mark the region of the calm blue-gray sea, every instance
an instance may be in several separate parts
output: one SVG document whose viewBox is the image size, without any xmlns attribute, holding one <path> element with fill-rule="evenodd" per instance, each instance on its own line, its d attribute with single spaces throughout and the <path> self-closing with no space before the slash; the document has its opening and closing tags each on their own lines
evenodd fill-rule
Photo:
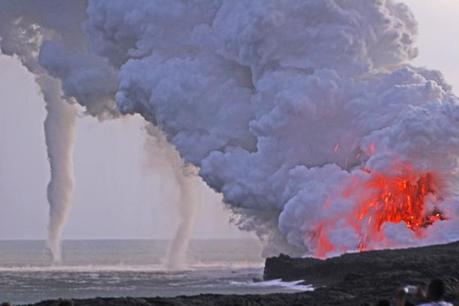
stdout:
<svg viewBox="0 0 459 306">
<path fill-rule="evenodd" d="M 239 294 L 254 293 L 290 292 L 300 290 L 308 290 L 308 287 L 279 281 L 258 282 L 262 277 L 264 260 L 260 257 L 261 249 L 258 242 L 253 240 L 231 240 L 192 240 L 188 253 L 188 264 L 186 269 L 179 271 L 167 271 L 163 266 L 169 242 L 161 240 L 109 240 L 63 241 L 63 262 L 58 265 L 50 265 L 51 259 L 44 241 L 0 241 L 0 301 L 9 301 L 16 304 L 32 303 L 47 299 L 64 298 L 114 297 L 123 296 L 142 297 L 188 295 L 203 293 Z"/>
</svg>

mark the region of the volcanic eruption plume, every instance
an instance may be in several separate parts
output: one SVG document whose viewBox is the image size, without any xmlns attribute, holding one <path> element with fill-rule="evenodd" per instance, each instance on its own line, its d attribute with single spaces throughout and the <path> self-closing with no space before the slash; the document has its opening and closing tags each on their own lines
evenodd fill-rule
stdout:
<svg viewBox="0 0 459 306">
<path fill-rule="evenodd" d="M 196 165 L 207 184 L 224 195 L 225 202 L 238 214 L 241 227 L 256 231 L 267 243 L 266 252 L 312 253 L 323 256 L 355 249 L 389 247 L 437 242 L 455 238 L 457 234 L 457 200 L 452 186 L 457 179 L 458 127 L 458 102 L 439 72 L 413 67 L 407 63 L 418 54 L 415 47 L 416 23 L 407 6 L 390 1 L 208 1 L 197 4 L 178 1 L 138 3 L 89 2 L 87 31 L 100 56 L 106 57 L 114 64 L 124 63 L 119 71 L 119 87 L 116 98 L 121 113 L 139 113 L 162 129 L 184 159 Z M 422 183 L 427 175 L 429 183 Z"/>
<path fill-rule="evenodd" d="M 40 50 L 40 63 L 49 74 L 62 80 L 62 92 L 95 113 L 107 109 L 116 113 L 112 104 L 114 96 L 120 113 L 138 113 L 160 129 L 186 162 L 195 166 L 203 180 L 216 191 L 223 194 L 225 203 L 232 209 L 241 228 L 255 231 L 266 244 L 265 255 L 282 253 L 328 256 L 351 250 L 404 246 L 443 242 L 459 238 L 458 197 L 455 186 L 458 181 L 459 127 L 459 101 L 439 72 L 409 65 L 417 55 L 415 44 L 417 25 L 406 5 L 390 0 L 306 0 L 278 1 L 274 0 L 140 1 L 88 1 L 86 9 L 64 10 L 71 20 L 80 20 L 71 16 L 81 14 L 84 21 L 78 29 L 84 49 L 57 36 L 36 43 Z M 44 19 L 33 23 L 37 27 L 52 28 L 59 33 L 60 27 L 47 25 Z"/>
</svg>

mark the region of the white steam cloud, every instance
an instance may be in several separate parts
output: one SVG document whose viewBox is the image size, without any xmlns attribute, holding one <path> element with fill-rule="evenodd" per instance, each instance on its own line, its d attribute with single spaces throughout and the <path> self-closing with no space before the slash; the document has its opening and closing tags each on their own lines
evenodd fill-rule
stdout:
<svg viewBox="0 0 459 306">
<path fill-rule="evenodd" d="M 40 51 L 40 63 L 51 75 L 61 79 L 63 91 L 95 115 L 117 113 L 112 97 L 116 97 L 117 108 L 122 113 L 138 113 L 162 130 L 186 162 L 194 165 L 205 182 L 224 196 L 224 200 L 234 212 L 241 228 L 255 231 L 266 244 L 265 254 L 279 253 L 302 254 L 309 252 L 329 254 L 358 248 L 363 241 L 370 248 L 441 242 L 459 238 L 459 204 L 455 186 L 458 181 L 459 129 L 459 102 L 439 72 L 413 67 L 408 63 L 418 54 L 415 45 L 416 23 L 408 8 L 391 0 L 306 0 L 278 1 L 272 0 L 228 1 L 218 0 L 196 1 L 167 0 L 145 1 L 88 1 L 86 9 L 63 10 L 69 24 L 57 26 L 35 16 L 31 20 L 33 28 L 50 28 L 57 33 L 77 32 L 84 48 L 57 35 L 47 39 L 48 43 L 26 41 L 19 49 Z M 388 222 L 378 225 L 381 235 L 372 230 L 379 203 L 362 209 L 362 201 L 388 192 L 386 185 L 375 192 L 375 181 L 407 176 L 405 186 L 421 186 L 423 176 L 435 178 L 434 193 L 423 187 L 411 192 L 418 197 L 421 192 L 428 210 L 439 208 L 449 220 L 434 223 L 416 234 L 401 222 Z M 2 44 L 17 33 L 13 29 L 1 30 Z M 10 11 L 30 3 L 18 1 Z M 76 30 L 71 21 L 85 19 Z"/>
</svg>

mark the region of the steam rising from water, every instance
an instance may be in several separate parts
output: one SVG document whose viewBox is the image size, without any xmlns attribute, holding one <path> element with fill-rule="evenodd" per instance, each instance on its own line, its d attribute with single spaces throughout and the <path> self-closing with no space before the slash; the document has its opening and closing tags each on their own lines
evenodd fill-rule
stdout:
<svg viewBox="0 0 459 306">
<path fill-rule="evenodd" d="M 194 165 L 205 182 L 215 190 L 222 193 L 225 201 L 234 212 L 240 228 L 255 231 L 266 244 L 265 254 L 318 252 L 324 240 L 332 246 L 335 253 L 356 249 L 369 232 L 370 219 L 378 210 L 372 211 L 362 220 L 355 215 L 360 203 L 371 196 L 366 188 L 374 172 L 389 177 L 407 176 L 395 164 L 410 164 L 414 173 L 431 173 L 441 182 L 435 197 L 427 197 L 425 208 L 439 207 L 448 218 L 447 222 L 437 222 L 425 229 L 421 235 L 414 233 L 402 223 L 385 222 L 381 228 L 382 239 L 367 239 L 368 248 L 403 246 L 446 241 L 459 238 L 458 197 L 455 186 L 458 181 L 459 129 L 459 101 L 439 72 L 411 66 L 409 62 L 416 57 L 416 22 L 407 7 L 390 0 L 258 1 L 202 1 L 159 0 L 155 1 L 89 1 L 86 10 L 64 8 L 70 24 L 83 14 L 82 32 L 77 33 L 83 48 L 64 39 L 72 27 L 67 24 L 56 25 L 39 18 L 48 7 L 38 7 L 30 17 L 34 29 L 47 29 L 57 34 L 46 39 L 50 42 L 31 44 L 40 51 L 40 64 L 52 75 L 61 79 L 64 93 L 86 107 L 87 113 L 117 115 L 113 102 L 114 96 L 120 113 L 138 113 L 162 130 L 186 162 Z M 19 1 L 5 9 L 17 14 L 27 4 Z M 18 54 L 32 47 L 22 40 L 21 46 L 6 54 Z M 15 31 L 1 29 L 3 45 Z M 343 196 L 350 185 L 354 189 L 350 196 Z M 20 56 L 26 63 L 29 56 Z M 383 186 L 379 194 L 386 194 Z"/>
</svg>

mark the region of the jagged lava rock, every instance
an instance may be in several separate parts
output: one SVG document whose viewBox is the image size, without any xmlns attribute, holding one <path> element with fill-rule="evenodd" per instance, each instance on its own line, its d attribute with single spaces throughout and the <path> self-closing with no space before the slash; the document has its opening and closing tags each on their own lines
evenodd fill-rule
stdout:
<svg viewBox="0 0 459 306">
<path fill-rule="evenodd" d="M 291 258 L 285 255 L 266 259 L 264 274 L 264 279 L 298 280 L 303 279 L 305 283 L 348 294 L 362 297 L 369 296 L 392 297 L 396 288 L 407 284 L 425 285 L 433 278 L 441 278 L 447 283 L 449 298 L 453 299 L 453 293 L 459 278 L 459 241 L 450 244 L 429 246 L 415 248 L 371 251 L 358 253 L 351 253 L 323 260 L 312 258 Z"/>
</svg>

